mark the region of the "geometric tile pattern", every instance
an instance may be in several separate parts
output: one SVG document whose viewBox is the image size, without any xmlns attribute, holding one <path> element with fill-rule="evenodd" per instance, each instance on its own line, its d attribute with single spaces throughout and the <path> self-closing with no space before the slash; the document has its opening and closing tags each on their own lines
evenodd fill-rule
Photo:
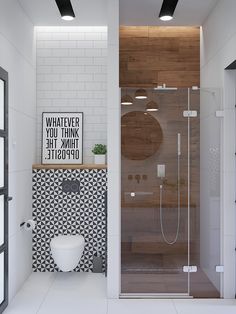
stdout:
<svg viewBox="0 0 236 314">
<path fill-rule="evenodd" d="M 81 234 L 85 239 L 85 247 L 83 255 L 75 271 L 80 271 L 87 272 L 92 271 L 93 263 L 93 257 L 98 251 L 103 259 L 103 271 L 105 271 L 106 247 L 106 222 L 105 193 L 107 190 L 107 173 L 106 169 L 86 169 L 66 170 L 60 169 L 56 170 L 39 170 L 35 169 L 33 172 L 33 218 L 36 223 L 36 227 L 33 233 L 33 271 L 59 271 L 51 255 L 50 248 L 50 242 L 53 237 L 57 235 L 72 235 Z M 68 193 L 62 192 L 62 184 L 63 180 L 77 180 L 80 184 L 80 192 Z"/>
</svg>

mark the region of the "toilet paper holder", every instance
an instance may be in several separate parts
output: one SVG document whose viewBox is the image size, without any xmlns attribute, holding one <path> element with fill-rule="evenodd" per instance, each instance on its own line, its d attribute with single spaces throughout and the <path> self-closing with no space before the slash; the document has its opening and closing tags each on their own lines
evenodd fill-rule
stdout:
<svg viewBox="0 0 236 314">
<path fill-rule="evenodd" d="M 34 230 L 35 226 L 36 225 L 34 221 L 30 219 L 30 220 L 25 221 L 20 224 L 20 227 L 25 227 L 23 228 L 27 231 L 30 230 Z"/>
</svg>

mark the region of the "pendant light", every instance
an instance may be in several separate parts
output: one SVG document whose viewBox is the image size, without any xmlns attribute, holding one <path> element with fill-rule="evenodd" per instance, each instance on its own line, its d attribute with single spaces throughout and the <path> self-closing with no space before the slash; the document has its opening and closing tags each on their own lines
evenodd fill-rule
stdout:
<svg viewBox="0 0 236 314">
<path fill-rule="evenodd" d="M 125 90 L 125 96 L 124 94 L 121 98 L 121 104 L 127 106 L 131 105 L 133 104 L 133 100 L 131 96 L 127 93 L 127 87 Z"/>
<path fill-rule="evenodd" d="M 153 100 L 154 96 L 153 98 L 153 90 L 152 93 L 152 99 L 151 101 L 147 103 L 146 107 L 146 111 L 149 112 L 155 112 L 159 110 L 159 108 L 158 103 Z"/>
<path fill-rule="evenodd" d="M 173 15 L 177 5 L 178 1 L 179 0 L 163 0 L 162 6 L 159 14 L 159 18 L 163 21 L 169 21 L 173 19 Z"/>
<path fill-rule="evenodd" d="M 74 19 L 75 17 L 75 16 L 72 5 L 70 0 L 55 0 L 61 15 L 61 17 L 63 20 L 70 21 Z"/>
<path fill-rule="evenodd" d="M 146 90 L 142 89 L 137 89 L 139 90 L 136 90 L 135 94 L 135 98 L 140 100 L 145 99 L 147 99 L 147 94 Z"/>
<path fill-rule="evenodd" d="M 131 96 L 127 94 L 123 96 L 122 96 L 121 100 L 121 104 L 124 105 L 128 106 L 133 104 L 133 100 Z"/>
<path fill-rule="evenodd" d="M 159 108 L 158 104 L 154 101 L 151 101 L 147 103 L 146 107 L 146 111 L 151 112 L 155 112 L 159 110 Z"/>
</svg>

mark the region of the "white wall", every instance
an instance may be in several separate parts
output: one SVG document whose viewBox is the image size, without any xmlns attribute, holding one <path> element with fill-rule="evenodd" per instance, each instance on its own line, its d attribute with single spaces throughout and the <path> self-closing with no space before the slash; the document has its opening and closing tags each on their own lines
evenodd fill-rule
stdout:
<svg viewBox="0 0 236 314">
<path fill-rule="evenodd" d="M 121 243 L 120 236 L 120 227 L 121 219 L 120 210 L 121 206 L 120 202 L 121 184 L 120 180 L 121 174 L 121 163 L 120 122 L 121 112 L 119 82 L 119 0 L 109 0 L 108 3 L 108 87 L 107 110 L 108 118 L 107 122 L 108 144 L 108 273 L 107 280 L 108 298 L 119 298 L 120 288 L 120 266 L 121 254 L 120 247 Z"/>
<path fill-rule="evenodd" d="M 18 0 L 23 7 L 27 14 L 31 17 L 33 21 L 35 26 L 103 26 L 107 25 L 107 11 L 106 9 L 108 0 L 73 0 L 71 1 L 76 18 L 68 23 L 68 21 L 61 20 L 55 1 L 47 0 Z"/>
<path fill-rule="evenodd" d="M 236 4 L 235 0 L 220 0 L 203 25 L 202 36 L 201 61 L 201 87 L 218 87 L 222 89 L 223 93 L 223 110 L 224 108 L 222 147 L 222 185 L 221 189 L 222 197 L 222 201 L 221 205 L 222 211 L 222 258 L 221 262 L 224 266 L 223 287 L 223 296 L 227 298 L 234 298 L 235 294 L 235 84 L 234 75 L 232 72 L 224 70 L 226 66 L 236 59 L 236 20 L 235 18 Z"/>
<path fill-rule="evenodd" d="M 13 196 L 13 200 L 9 205 L 9 297 L 12 298 L 31 272 L 32 247 L 31 240 L 31 234 L 23 231 L 19 226 L 21 222 L 30 217 L 32 212 L 31 173 L 32 164 L 35 160 L 36 112 L 35 89 L 35 63 L 34 56 L 35 52 L 34 37 L 34 29 L 31 22 L 22 10 L 17 1 L 11 0 L 0 0 L 0 66 L 8 72 L 9 76 L 9 195 Z"/>
<path fill-rule="evenodd" d="M 84 112 L 84 133 L 83 142 L 84 154 L 83 163 L 93 163 L 93 155 L 91 151 L 94 144 L 99 143 L 105 144 L 107 135 L 106 133 L 107 69 L 107 27 L 36 27 L 37 47 L 37 154 L 37 162 L 41 162 L 41 126 L 42 112 L 72 112 L 79 111 Z"/>
</svg>

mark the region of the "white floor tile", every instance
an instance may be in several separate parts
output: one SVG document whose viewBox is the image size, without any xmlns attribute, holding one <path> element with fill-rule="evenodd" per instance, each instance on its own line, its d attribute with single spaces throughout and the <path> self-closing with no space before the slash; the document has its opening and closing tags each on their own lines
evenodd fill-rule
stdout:
<svg viewBox="0 0 236 314">
<path fill-rule="evenodd" d="M 207 314 L 211 313 L 218 314 L 235 314 L 236 312 L 236 300 L 218 299 L 194 299 L 192 300 L 173 300 L 176 309 L 178 314 Z"/>
<path fill-rule="evenodd" d="M 56 274 L 52 273 L 33 273 L 20 290 L 14 298 L 8 307 L 4 312 L 4 314 L 36 314 L 46 295 L 52 284 L 55 279 Z"/>
<path fill-rule="evenodd" d="M 80 273 L 58 273 L 56 278 L 42 305 L 39 310 L 38 314 L 66 314 L 64 313 L 73 314 L 81 313 L 86 314 L 107 314 L 106 286 L 106 279 L 103 274 Z"/>
<path fill-rule="evenodd" d="M 108 300 L 108 314 L 160 314 L 176 314 L 176 311 L 174 306 L 172 300 Z"/>
<path fill-rule="evenodd" d="M 165 300 L 131 300 L 123 299 L 119 300 L 111 299 L 107 300 L 106 291 L 106 279 L 103 274 L 81 273 L 33 273 L 13 300 L 7 309 L 3 314 L 95 314 L 188 314 L 207 314 L 211 313 L 218 314 L 236 314 L 236 300 L 211 299 Z"/>
<path fill-rule="evenodd" d="M 76 299 L 106 299 L 106 279 L 103 274 L 81 273 L 58 273 L 56 278 L 50 291 L 50 293 L 55 293 L 69 295 L 72 293 L 76 295 Z"/>
<path fill-rule="evenodd" d="M 89 300 L 76 299 L 75 295 L 70 296 L 72 297 L 67 297 L 65 296 L 62 298 L 61 294 L 57 294 L 55 293 L 50 295 L 50 297 L 46 299 L 39 311 L 38 314 L 81 314 L 107 314 L 107 300 Z"/>
<path fill-rule="evenodd" d="M 57 273 L 49 272 L 33 272 L 29 278 L 23 286 L 22 289 L 26 289 L 43 293 L 47 292 L 55 280 L 57 276 Z"/>
</svg>

